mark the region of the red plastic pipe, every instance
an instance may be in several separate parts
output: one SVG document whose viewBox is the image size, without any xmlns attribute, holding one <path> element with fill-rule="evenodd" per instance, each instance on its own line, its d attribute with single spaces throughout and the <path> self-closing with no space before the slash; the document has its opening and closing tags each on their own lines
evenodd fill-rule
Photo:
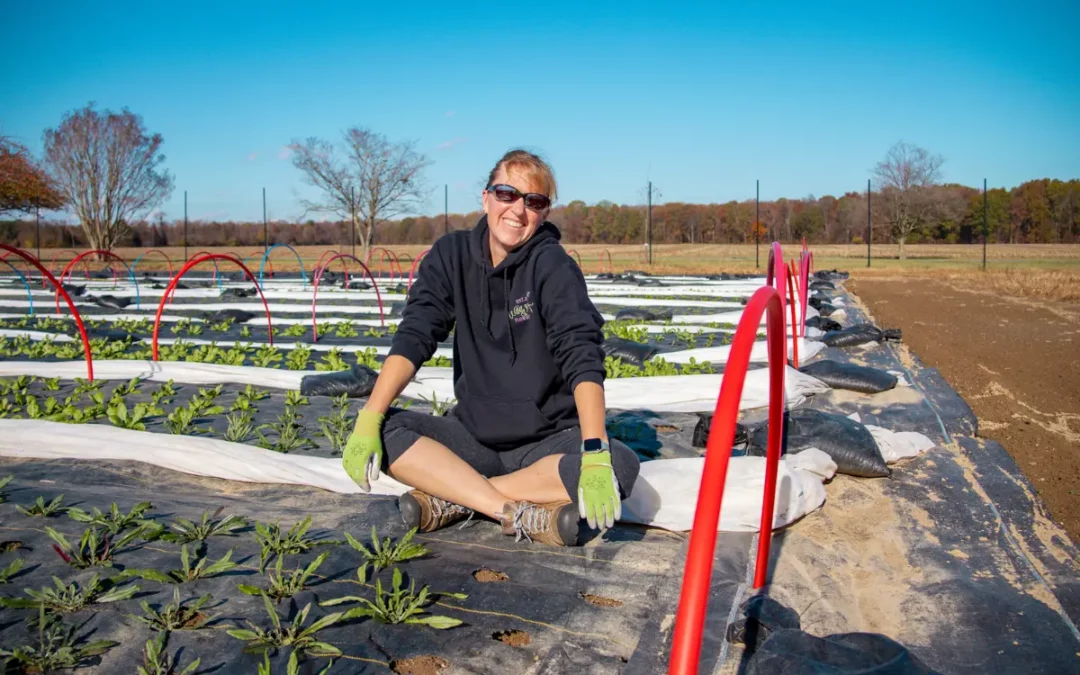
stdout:
<svg viewBox="0 0 1080 675">
<path fill-rule="evenodd" d="M 218 255 L 232 256 L 238 258 L 236 254 L 232 253 L 222 254 L 213 254 L 207 251 L 202 250 L 189 257 L 185 264 L 200 256 L 220 256 Z M 213 259 L 215 260 L 214 264 L 215 268 L 214 275 L 212 280 L 214 283 L 218 283 L 219 271 L 216 261 L 216 257 Z"/>
<path fill-rule="evenodd" d="M 376 247 L 368 251 L 367 260 L 365 263 L 365 269 L 369 263 L 370 264 L 371 255 L 376 251 L 380 251 L 379 268 L 380 277 L 381 279 L 382 268 L 382 264 L 385 259 L 390 260 L 390 277 L 389 281 L 393 283 L 394 277 L 394 264 L 397 260 L 396 255 L 392 252 L 382 247 Z M 398 263 L 399 271 L 400 269 L 400 263 Z"/>
<path fill-rule="evenodd" d="M 600 260 L 600 272 L 603 273 L 603 268 L 602 264 L 603 260 L 603 256 L 606 254 L 608 259 L 609 267 L 609 272 L 614 274 L 614 270 L 610 251 L 608 249 L 604 249 L 601 253 Z"/>
<path fill-rule="evenodd" d="M 151 253 L 156 253 L 164 257 L 165 261 L 167 262 L 168 270 L 170 277 L 173 275 L 173 266 L 171 260 L 167 254 L 162 251 L 158 249 L 151 249 L 146 251 L 138 257 L 141 258 Z"/>
<path fill-rule="evenodd" d="M 315 268 L 315 274 L 323 266 L 323 262 L 324 258 L 328 255 L 332 256 L 340 252 L 339 251 L 333 250 L 327 250 L 322 253 L 316 263 Z"/>
<path fill-rule="evenodd" d="M 317 270 L 314 281 L 314 285 L 312 307 L 312 330 L 313 342 L 317 342 L 318 338 L 316 316 L 316 310 L 317 294 L 322 273 L 327 269 L 330 263 L 339 258 L 347 258 L 353 260 L 362 266 L 371 281 L 376 292 L 380 315 L 380 325 L 385 328 L 385 317 L 381 295 L 376 282 L 367 265 L 358 258 L 350 254 L 344 253 L 338 253 L 325 263 L 325 265 Z M 347 286 L 347 271 L 346 273 L 346 288 Z"/>
<path fill-rule="evenodd" d="M 154 322 L 152 342 L 152 359 L 156 362 L 159 358 L 158 339 L 161 320 L 164 309 L 181 278 L 193 267 L 208 260 L 225 260 L 236 263 L 245 273 L 249 280 L 253 281 L 263 303 L 268 323 L 269 344 L 273 346 L 273 334 L 270 311 L 262 290 L 252 273 L 240 259 L 232 254 L 213 254 L 207 253 L 200 257 L 192 257 L 170 281 L 159 303 Z"/>
<path fill-rule="evenodd" d="M 0 243 L 0 249 L 16 255 L 39 270 L 47 281 L 51 282 L 56 289 L 59 296 L 62 296 L 71 311 L 83 343 L 88 372 L 88 378 L 91 382 L 94 379 L 91 348 L 87 334 L 79 313 L 70 297 L 59 281 L 34 256 L 17 248 Z"/>
<path fill-rule="evenodd" d="M 56 252 L 55 252 L 50 263 L 49 270 L 55 270 L 57 259 L 62 253 L 73 253 L 76 257 L 80 254 L 73 249 L 62 249 Z M 84 271 L 86 279 L 90 279 L 89 269 L 88 264 L 84 262 Z"/>
<path fill-rule="evenodd" d="M 99 254 L 118 261 L 125 265 L 128 269 L 130 275 L 134 280 L 134 274 L 124 259 L 111 251 L 101 249 L 86 251 L 78 255 L 66 265 L 59 278 L 61 283 L 75 264 L 87 256 L 94 254 Z M 56 299 L 56 311 L 59 316 L 60 313 L 60 296 L 57 292 Z M 114 289 L 117 283 L 117 273 L 115 268 L 112 268 L 114 279 Z M 138 283 L 136 279 L 134 282 L 138 288 Z"/>
<path fill-rule="evenodd" d="M 414 275 L 422 259 L 428 254 L 431 249 L 429 248 L 420 253 L 413 262 L 411 267 L 410 272 L 408 283 L 408 288 L 410 289 L 413 282 Z"/>
<path fill-rule="evenodd" d="M 703 627 L 708 600 L 717 529 L 740 401 L 750 356 L 762 315 L 767 312 L 767 333 L 770 375 L 768 444 L 762 514 L 753 588 L 763 587 L 767 575 L 778 469 L 783 431 L 784 397 L 784 381 L 786 362 L 786 329 L 784 317 L 784 275 L 777 275 L 778 288 L 767 286 L 757 290 L 747 304 L 736 331 L 716 406 L 708 440 L 704 467 L 688 549 L 684 578 L 676 620 L 669 666 L 669 675 L 686 675 L 697 673 Z M 769 260 L 770 282 L 774 268 L 774 256 L 783 264 L 778 243 L 774 245 Z"/>
<path fill-rule="evenodd" d="M 796 324 L 796 310 L 795 289 L 793 281 L 793 277 L 791 269 L 787 267 L 787 280 L 788 284 L 787 288 L 790 307 L 790 313 L 792 325 L 792 341 L 793 367 L 799 369 L 798 344 L 799 336 L 797 335 Z"/>
<path fill-rule="evenodd" d="M 579 268 L 582 268 L 581 258 L 578 252 L 573 249 L 567 251 L 567 255 L 572 255 L 576 258 Z"/>
</svg>

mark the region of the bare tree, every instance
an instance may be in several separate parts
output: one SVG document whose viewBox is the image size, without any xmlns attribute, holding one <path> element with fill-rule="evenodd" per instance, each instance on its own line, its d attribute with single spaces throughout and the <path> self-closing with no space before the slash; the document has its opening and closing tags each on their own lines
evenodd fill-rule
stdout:
<svg viewBox="0 0 1080 675">
<path fill-rule="evenodd" d="M 914 232 L 932 219 L 936 205 L 932 188 L 940 181 L 943 158 L 939 155 L 933 155 L 923 148 L 900 141 L 890 148 L 884 160 L 878 163 L 874 170 L 874 174 L 885 202 L 885 209 L 895 237 L 899 245 L 900 259 L 906 259 L 905 242 Z"/>
<path fill-rule="evenodd" d="M 425 156 L 417 153 L 412 142 L 392 143 L 384 136 L 363 128 L 353 127 L 343 133 L 343 147 L 340 154 L 330 142 L 311 137 L 302 143 L 295 140 L 290 146 L 293 165 L 302 172 L 306 181 L 323 192 L 319 201 L 301 200 L 307 212 L 333 213 L 351 223 L 354 239 L 359 236 L 365 260 L 372 244 L 377 226 L 390 219 L 417 210 L 425 195 L 421 171 L 430 164 Z"/>
<path fill-rule="evenodd" d="M 26 148 L 12 139 L 4 136 L 0 136 L 0 214 L 10 212 L 20 212 L 27 213 L 39 208 L 49 210 L 63 207 L 64 199 L 47 173 L 38 166 Z"/>
<path fill-rule="evenodd" d="M 173 188 L 173 177 L 160 166 L 166 158 L 160 152 L 163 141 L 161 134 L 149 134 L 144 127 L 142 119 L 125 108 L 119 113 L 95 111 L 92 102 L 83 109 L 67 113 L 58 128 L 45 130 L 45 164 L 81 224 L 91 248 L 109 250 L 127 233 L 130 223 L 143 217 L 167 199 Z"/>
</svg>

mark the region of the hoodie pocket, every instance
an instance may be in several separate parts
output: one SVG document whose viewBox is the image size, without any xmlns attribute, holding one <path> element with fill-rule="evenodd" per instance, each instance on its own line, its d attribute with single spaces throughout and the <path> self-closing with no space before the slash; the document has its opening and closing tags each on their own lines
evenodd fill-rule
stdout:
<svg viewBox="0 0 1080 675">
<path fill-rule="evenodd" d="M 532 400 L 513 399 L 470 395 L 464 400 L 458 402 L 455 414 L 479 442 L 490 447 L 515 447 L 523 445 L 547 434 L 554 430 L 554 424 L 544 416 Z"/>
</svg>

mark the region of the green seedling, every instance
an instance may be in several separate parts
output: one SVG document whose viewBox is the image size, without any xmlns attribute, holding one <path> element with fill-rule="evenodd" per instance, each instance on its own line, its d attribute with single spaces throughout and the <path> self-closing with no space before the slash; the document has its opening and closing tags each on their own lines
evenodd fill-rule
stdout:
<svg viewBox="0 0 1080 675">
<path fill-rule="evenodd" d="M 116 399 L 111 402 L 106 410 L 106 414 L 110 422 L 117 427 L 132 430 L 146 431 L 146 425 L 144 420 L 154 416 L 164 415 L 164 410 L 156 405 L 145 403 L 137 403 L 130 412 L 122 399 Z"/>
<path fill-rule="evenodd" d="M 347 610 L 342 616 L 343 621 L 366 617 L 388 624 L 420 624 L 439 629 L 446 629 L 461 625 L 462 621 L 451 617 L 426 614 L 424 608 L 435 599 L 426 585 L 417 593 L 415 589 L 415 581 L 411 581 L 408 588 L 402 588 L 403 579 L 400 569 L 394 568 L 392 580 L 392 591 L 386 592 L 381 584 L 381 580 L 376 579 L 375 602 L 359 596 L 347 596 L 321 602 L 319 606 L 333 606 L 347 602 L 358 602 L 361 606 Z M 449 593 L 441 595 L 458 599 L 468 598 L 466 594 Z"/>
<path fill-rule="evenodd" d="M 197 558 L 193 559 L 186 544 L 181 547 L 181 568 L 163 572 L 153 568 L 133 569 L 125 570 L 123 576 L 134 576 L 161 583 L 181 584 L 202 579 L 210 578 L 235 568 L 237 563 L 231 561 L 232 548 L 219 560 L 211 562 L 205 555 L 199 555 L 199 551 L 194 552 Z"/>
<path fill-rule="evenodd" d="M 437 416 L 444 416 L 449 410 L 456 403 L 456 399 L 446 399 L 442 401 L 438 400 L 437 392 L 433 391 L 432 396 L 430 400 L 421 395 L 420 398 L 431 405 L 432 409 L 432 415 Z"/>
<path fill-rule="evenodd" d="M 285 337 L 301 337 L 305 335 L 307 331 L 307 327 L 300 323 L 294 323 L 276 333 Z"/>
<path fill-rule="evenodd" d="M 320 362 L 315 365 L 316 371 L 335 371 L 348 370 L 350 367 L 341 356 L 341 350 L 335 346 L 325 354 Z"/>
<path fill-rule="evenodd" d="M 290 351 L 286 360 L 286 368 L 295 371 L 305 370 L 310 359 L 311 355 L 311 349 L 299 343 L 297 343 L 294 349 Z"/>
<path fill-rule="evenodd" d="M 119 385 L 114 389 L 113 395 L 122 397 L 134 393 L 138 388 L 142 381 L 140 378 L 136 377 L 128 381 L 127 383 Z"/>
<path fill-rule="evenodd" d="M 300 675 L 298 651 L 291 651 L 286 668 L 286 675 Z M 273 675 L 272 667 L 270 662 L 269 649 L 263 653 L 263 661 L 258 664 L 257 675 Z M 325 667 L 315 675 L 326 675 L 332 667 L 335 661 L 332 658 Z"/>
<path fill-rule="evenodd" d="M 3 503 L 7 501 L 8 494 L 6 491 L 7 487 L 13 479 L 13 475 L 9 475 L 1 479 L 0 480 L 0 503 Z"/>
<path fill-rule="evenodd" d="M 316 546 L 327 545 L 337 545 L 342 542 L 335 540 L 317 540 L 306 537 L 307 532 L 311 525 L 311 516 L 307 516 L 304 520 L 295 523 L 288 531 L 283 534 L 277 521 L 273 524 L 256 523 L 254 536 L 260 547 L 260 572 L 265 572 L 266 564 L 272 557 L 304 553 L 312 549 Z"/>
<path fill-rule="evenodd" d="M 304 405 L 309 405 L 309 399 L 301 394 L 300 390 L 287 390 L 285 399 L 286 401 L 286 406 L 293 407 Z"/>
<path fill-rule="evenodd" d="M 134 526 L 153 526 L 154 522 L 142 517 L 146 512 L 154 508 L 150 502 L 142 502 L 134 505 L 129 513 L 125 514 L 119 508 L 116 502 L 112 503 L 108 512 L 103 512 L 95 506 L 92 514 L 76 507 L 69 507 L 66 514 L 75 521 L 105 528 L 109 533 L 114 535 Z"/>
<path fill-rule="evenodd" d="M 226 352 L 221 353 L 218 362 L 227 365 L 240 366 L 244 364 L 251 349 L 250 345 L 243 345 L 239 343 L 234 343 L 234 346 Z"/>
<path fill-rule="evenodd" d="M 349 545 L 363 556 L 365 561 L 356 572 L 361 583 L 367 583 L 369 568 L 373 577 L 378 575 L 379 571 L 387 569 L 396 564 L 427 555 L 431 551 L 421 544 L 413 543 L 412 539 L 417 531 L 416 527 L 412 529 L 398 542 L 394 545 L 390 537 L 380 540 L 373 524 L 371 531 L 371 548 L 366 547 L 346 531 L 345 538 Z"/>
<path fill-rule="evenodd" d="M 226 631 L 230 636 L 247 642 L 244 652 L 258 654 L 279 648 L 291 647 L 295 653 L 313 656 L 338 656 L 342 653 L 337 647 L 318 640 L 317 633 L 341 620 L 342 613 L 326 614 L 305 627 L 312 604 L 308 604 L 298 612 L 289 624 L 283 625 L 282 620 L 277 613 L 271 600 L 267 595 L 263 594 L 264 603 L 271 620 L 272 627 L 269 631 L 246 620 L 249 629 L 236 628 Z"/>
<path fill-rule="evenodd" d="M 256 596 L 265 594 L 276 602 L 293 596 L 306 588 L 308 580 L 329 555 L 329 552 L 324 552 L 305 567 L 289 571 L 283 571 L 283 563 L 285 556 L 279 556 L 273 568 L 266 571 L 268 585 L 265 589 L 251 585 L 239 584 L 237 589 L 248 595 Z"/>
<path fill-rule="evenodd" d="M 228 332 L 233 324 L 234 320 L 230 318 L 226 318 L 221 321 L 210 326 L 210 331 L 221 332 Z"/>
<path fill-rule="evenodd" d="M 140 607 L 144 610 L 142 615 L 129 614 L 128 617 L 146 625 L 152 630 L 166 632 L 174 630 L 197 630 L 205 628 L 207 623 L 212 620 L 215 616 L 203 614 L 202 608 L 214 599 L 210 593 L 202 596 L 187 604 L 180 602 L 179 587 L 174 585 L 173 602 L 158 609 L 154 609 L 147 601 L 140 602 Z"/>
<path fill-rule="evenodd" d="M 452 367 L 453 363 L 451 358 L 439 355 L 437 355 L 423 364 L 423 365 L 429 367 Z"/>
<path fill-rule="evenodd" d="M 335 328 L 335 332 L 338 337 L 345 338 L 353 338 L 358 337 L 359 333 L 351 321 L 344 321 L 337 324 Z"/>
<path fill-rule="evenodd" d="M 24 565 L 24 560 L 21 558 L 16 558 L 4 568 L 0 570 L 0 584 L 7 584 L 17 575 Z"/>
<path fill-rule="evenodd" d="M 258 412 L 258 408 L 254 404 L 250 398 L 241 393 L 230 408 L 230 412 L 237 411 L 242 411 L 251 413 Z"/>
<path fill-rule="evenodd" d="M 374 338 L 378 338 L 383 336 L 383 330 L 377 327 L 371 327 L 364 331 L 364 337 Z"/>
<path fill-rule="evenodd" d="M 10 400 L 5 395 L 0 401 L 0 419 L 16 419 L 21 417 L 21 407 L 12 404 Z"/>
<path fill-rule="evenodd" d="M 61 387 L 60 386 L 60 380 L 59 376 L 54 378 L 48 378 L 42 380 L 44 389 L 48 391 L 59 391 Z"/>
<path fill-rule="evenodd" d="M 318 418 L 323 434 L 330 442 L 334 454 L 340 454 L 343 450 L 351 432 L 354 423 L 348 415 L 348 398 L 346 393 L 332 398 L 333 408 L 330 414 Z"/>
<path fill-rule="evenodd" d="M 139 591 L 139 586 L 135 585 L 120 586 L 116 580 L 112 579 L 99 580 L 98 574 L 94 574 L 82 588 L 76 581 L 66 586 L 58 577 L 53 576 L 54 587 L 45 587 L 39 590 L 28 589 L 24 591 L 30 598 L 0 598 L 0 606 L 15 609 L 25 609 L 41 607 L 51 612 L 63 614 L 76 612 L 95 604 L 105 604 L 129 599 Z"/>
<path fill-rule="evenodd" d="M 269 345 L 264 345 L 257 349 L 252 359 L 252 364 L 257 367 L 266 368 L 274 368 L 282 361 L 283 357 L 279 348 Z"/>
<path fill-rule="evenodd" d="M 246 338 L 250 338 L 252 335 L 252 330 L 250 326 L 245 325 L 241 327 L 240 336 Z"/>
<path fill-rule="evenodd" d="M 171 332 L 176 335 L 186 332 L 192 324 L 192 320 L 189 318 L 184 318 L 172 324 Z"/>
<path fill-rule="evenodd" d="M 398 397 L 394 399 L 392 403 L 392 407 L 401 408 L 399 409 L 406 410 L 413 404 L 414 400 L 412 399 Z"/>
<path fill-rule="evenodd" d="M 53 397 L 46 398 L 42 407 L 35 396 L 27 396 L 26 409 L 27 416 L 31 419 L 60 419 L 64 417 L 64 407 Z"/>
<path fill-rule="evenodd" d="M 29 673 L 50 673 L 57 670 L 77 667 L 90 658 L 103 654 L 119 643 L 102 640 L 85 643 L 85 638 L 77 635 L 77 627 L 67 627 L 60 617 L 46 612 L 45 608 L 41 605 L 37 622 L 38 634 L 37 645 L 25 645 L 10 649 L 0 648 L 0 657 L 4 657 L 6 671 Z"/>
<path fill-rule="evenodd" d="M 201 323 L 192 323 L 187 330 L 188 334 L 192 336 L 197 336 L 202 334 L 205 326 Z"/>
<path fill-rule="evenodd" d="M 296 412 L 294 408 L 287 406 L 285 410 L 274 423 L 262 425 L 256 432 L 259 438 L 257 445 L 263 448 L 284 453 L 314 445 L 312 441 L 304 436 L 304 429 L 300 422 L 302 416 Z M 262 433 L 261 429 L 268 429 L 277 435 L 273 441 Z"/>
<path fill-rule="evenodd" d="M 357 364 L 366 366 L 374 370 L 379 370 L 381 366 L 377 357 L 377 349 L 370 347 L 363 350 L 358 350 L 354 352 Z"/>
<path fill-rule="evenodd" d="M 241 395 L 253 401 L 257 401 L 269 398 L 270 393 L 264 390 L 258 389 L 249 384 L 245 386 L 245 387 L 241 393 Z"/>
<path fill-rule="evenodd" d="M 210 536 L 232 536 L 249 524 L 242 516 L 230 515 L 218 518 L 225 507 L 220 507 L 211 515 L 207 510 L 202 513 L 201 521 L 197 523 L 187 519 L 179 518 L 168 525 L 171 531 L 161 536 L 162 540 L 181 544 L 197 542 L 205 542 Z"/>
<path fill-rule="evenodd" d="M 197 417 L 194 411 L 189 408 L 176 408 L 166 419 L 165 425 L 173 434 L 186 435 L 191 435 L 202 432 L 194 425 Z"/>
<path fill-rule="evenodd" d="M 225 439 L 231 442 L 242 443 L 249 439 L 254 432 L 255 428 L 252 419 L 251 413 L 245 410 L 238 410 L 227 415 L 226 420 L 228 425 L 225 434 Z"/>
<path fill-rule="evenodd" d="M 157 637 L 149 640 L 145 643 L 143 651 L 143 663 L 137 669 L 137 675 L 194 675 L 200 663 L 198 657 L 183 670 L 179 671 L 179 659 L 175 657 L 170 657 L 166 651 L 166 644 L 168 637 L 168 632 L 160 632 Z"/>
<path fill-rule="evenodd" d="M 176 391 L 173 385 L 173 380 L 170 380 L 163 384 L 151 393 L 151 403 L 155 406 L 162 403 L 169 403 L 175 395 Z"/>
<path fill-rule="evenodd" d="M 60 494 L 48 503 L 45 502 L 43 497 L 39 495 L 33 504 L 28 507 L 24 507 L 20 505 L 16 506 L 17 510 L 24 515 L 30 517 L 45 517 L 45 518 L 58 516 L 68 509 L 62 506 L 63 494 Z"/>
<path fill-rule="evenodd" d="M 62 534 L 50 527 L 45 527 L 46 534 L 55 542 L 53 548 L 65 562 L 77 569 L 84 569 L 95 566 L 112 567 L 112 555 L 122 551 L 137 538 L 146 532 L 141 526 L 129 532 L 113 542 L 108 533 L 100 531 L 97 527 L 88 528 L 81 534 L 78 546 L 72 546 Z"/>
</svg>

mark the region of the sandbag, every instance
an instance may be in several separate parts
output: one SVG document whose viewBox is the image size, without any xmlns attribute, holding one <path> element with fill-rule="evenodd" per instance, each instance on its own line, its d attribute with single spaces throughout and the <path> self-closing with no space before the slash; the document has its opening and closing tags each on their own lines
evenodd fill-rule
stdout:
<svg viewBox="0 0 1080 675">
<path fill-rule="evenodd" d="M 817 291 L 836 290 L 836 285 L 829 281 L 819 279 L 815 279 L 809 282 L 809 287 L 811 291 Z"/>
<path fill-rule="evenodd" d="M 741 618 L 729 624 L 726 633 L 728 643 L 744 645 L 745 654 L 749 656 L 774 633 L 783 630 L 802 630 L 799 615 L 794 610 L 763 594 L 758 594 L 750 597 L 740 605 Z"/>
<path fill-rule="evenodd" d="M 85 295 L 86 289 L 86 285 L 79 286 L 72 284 L 62 283 L 61 286 L 71 297 L 81 297 Z"/>
<path fill-rule="evenodd" d="M 230 319 L 234 323 L 245 323 L 254 318 L 256 314 L 248 311 L 236 309 L 222 309 L 206 315 L 204 320 L 209 323 L 219 323 Z"/>
<path fill-rule="evenodd" d="M 597 280 L 612 280 L 614 277 L 613 273 L 598 273 L 595 278 Z"/>
<path fill-rule="evenodd" d="M 128 331 L 102 328 L 87 328 L 87 334 L 89 339 L 104 339 L 108 342 L 121 342 L 130 341 L 134 342 L 140 340 L 140 336 Z"/>
<path fill-rule="evenodd" d="M 815 316 L 807 319 L 806 322 L 806 326 L 816 328 L 825 332 L 842 330 L 843 326 L 837 321 L 820 316 Z"/>
<path fill-rule="evenodd" d="M 849 278 L 849 273 L 845 272 L 841 272 L 835 269 L 831 270 L 819 270 L 814 272 L 814 278 L 822 280 L 832 281 L 833 280 L 845 280 Z"/>
<path fill-rule="evenodd" d="M 894 341 L 900 341 L 902 336 L 900 329 L 888 329 L 883 331 L 872 324 L 857 324 L 841 330 L 828 331 L 821 339 L 827 346 L 836 347 L 851 347 L 871 342 Z"/>
<path fill-rule="evenodd" d="M 391 304 L 389 310 L 389 314 L 394 315 L 402 315 L 406 307 L 407 301 L 396 301 Z"/>
<path fill-rule="evenodd" d="M 257 295 L 257 290 L 253 287 L 251 288 L 230 288 L 223 290 L 220 294 L 220 298 L 229 298 L 240 299 L 253 297 Z"/>
<path fill-rule="evenodd" d="M 618 310 L 616 314 L 616 320 L 639 320 L 650 321 L 671 320 L 673 316 L 672 310 L 654 310 L 641 307 L 623 307 Z M 602 304 L 602 299 L 598 301 Z"/>
<path fill-rule="evenodd" d="M 353 279 L 348 282 L 347 288 L 343 282 L 343 288 L 350 290 L 369 290 L 372 288 L 371 284 L 363 280 L 359 280 Z"/>
<path fill-rule="evenodd" d="M 624 362 L 640 366 L 659 351 L 658 347 L 648 344 L 617 337 L 608 337 L 602 344 L 602 348 L 606 356 L 620 359 Z"/>
<path fill-rule="evenodd" d="M 901 644 L 881 634 L 865 633 L 848 633 L 817 637 L 800 630 L 786 629 L 772 633 L 756 650 L 746 665 L 745 675 L 894 675 L 937 675 L 938 671 L 932 670 Z"/>
<path fill-rule="evenodd" d="M 713 413 L 698 413 L 698 421 L 695 426 L 691 443 L 692 447 L 699 448 L 706 448 L 713 417 Z M 736 423 L 733 446 L 743 446 L 747 443 L 748 437 L 748 432 L 746 427 L 740 423 Z"/>
<path fill-rule="evenodd" d="M 812 447 L 824 451 L 837 465 L 837 472 L 852 476 L 870 478 L 890 476 L 890 471 L 871 433 L 865 426 L 846 417 L 812 409 L 793 410 L 785 414 L 782 454 L 793 454 Z M 748 440 L 747 455 L 766 456 L 768 434 L 768 422 L 752 430 Z"/>
<path fill-rule="evenodd" d="M 897 377 L 883 370 L 829 360 L 823 360 L 798 368 L 803 373 L 819 379 L 835 389 L 843 389 L 870 394 L 878 393 L 890 390 L 896 387 L 898 381 Z"/>
<path fill-rule="evenodd" d="M 818 311 L 820 316 L 827 317 L 837 311 L 837 308 L 833 305 L 825 302 L 821 302 L 815 307 L 811 302 L 810 304 Z"/>
<path fill-rule="evenodd" d="M 301 381 L 300 388 L 301 394 L 305 396 L 339 396 L 344 393 L 350 398 L 357 398 L 369 396 L 373 389 L 379 373 L 362 364 L 355 364 L 352 369 L 304 376 Z"/>
<path fill-rule="evenodd" d="M 121 309 L 125 308 L 131 304 L 132 299 L 127 297 L 118 297 L 107 294 L 99 296 L 87 295 L 86 298 L 96 305 L 108 308 Z"/>
<path fill-rule="evenodd" d="M 644 279 L 636 279 L 636 285 L 640 287 L 660 287 L 665 285 L 659 279 L 649 278 Z"/>
</svg>

